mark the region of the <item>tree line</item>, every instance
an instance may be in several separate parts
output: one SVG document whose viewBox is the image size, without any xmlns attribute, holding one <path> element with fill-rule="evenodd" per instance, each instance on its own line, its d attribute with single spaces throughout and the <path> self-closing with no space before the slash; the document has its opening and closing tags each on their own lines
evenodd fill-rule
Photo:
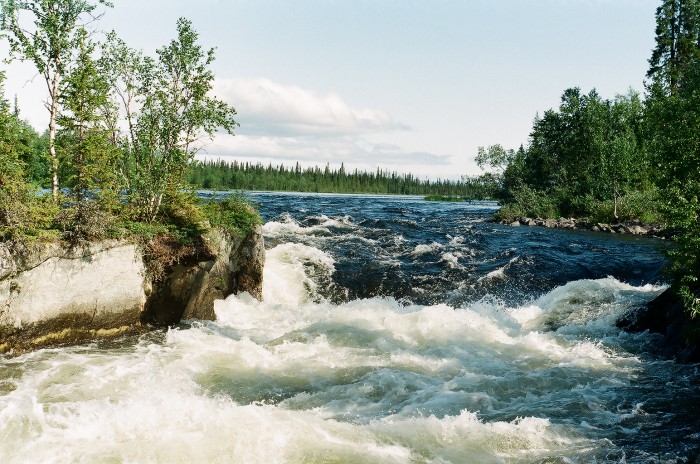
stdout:
<svg viewBox="0 0 700 464">
<path fill-rule="evenodd" d="M 301 168 L 298 162 L 292 167 L 267 165 L 236 161 L 211 160 L 203 162 L 195 162 L 189 168 L 187 178 L 190 183 L 204 189 L 227 190 L 231 189 L 338 193 L 359 193 L 413 195 L 438 195 L 468 199 L 488 199 L 494 196 L 496 185 L 491 176 L 465 177 L 458 181 L 420 179 L 411 174 L 401 174 L 378 168 L 376 172 L 368 172 L 356 170 L 347 171 L 342 163 L 338 169 L 332 169 L 328 164 L 322 169 L 317 166 Z"/>
<path fill-rule="evenodd" d="M 650 58 L 644 95 L 631 91 L 605 100 L 594 90 L 584 94 L 578 87 L 563 91 L 559 107 L 536 117 L 527 143 L 517 149 L 507 149 L 498 144 L 479 148 L 476 159 L 479 165 L 493 174 L 497 182 L 496 195 L 504 206 L 499 213 L 504 218 L 517 216 L 542 217 L 576 216 L 594 222 L 618 222 L 630 219 L 665 223 L 674 235 L 674 246 L 670 254 L 675 288 L 694 315 L 700 313 L 700 0 L 663 0 L 656 11 L 655 47 Z"/>
<path fill-rule="evenodd" d="M 0 239 L 14 243 L 53 234 L 77 242 L 119 233 L 126 227 L 141 228 L 135 223 L 152 224 L 196 223 L 202 212 L 193 196 L 183 193 L 187 168 L 204 142 L 221 128 L 231 134 L 236 126 L 234 107 L 212 96 L 214 50 L 203 48 L 190 21 L 182 18 L 177 21 L 175 38 L 150 56 L 130 47 L 112 31 L 99 40 L 92 27 L 112 5 L 106 0 L 0 0 L 0 37 L 9 45 L 10 59 L 32 62 L 47 88 L 46 103 L 49 123 L 45 133 L 40 135 L 22 121 L 16 100 L 13 108 L 5 98 L 0 98 Z M 37 186 L 50 188 L 49 199 L 36 193 Z M 0 91 L 5 78 L 0 72 Z"/>
</svg>

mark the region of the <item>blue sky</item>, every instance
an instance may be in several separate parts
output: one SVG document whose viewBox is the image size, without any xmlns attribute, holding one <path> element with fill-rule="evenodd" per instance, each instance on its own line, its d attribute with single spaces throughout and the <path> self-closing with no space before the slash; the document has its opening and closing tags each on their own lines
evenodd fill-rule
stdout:
<svg viewBox="0 0 700 464">
<path fill-rule="evenodd" d="M 318 165 L 345 163 L 345 167 L 374 170 L 378 167 L 433 178 L 457 178 L 464 174 L 479 174 L 474 159 L 478 146 L 498 143 L 515 148 L 526 141 L 535 113 L 557 106 L 562 91 L 576 85 L 586 92 L 595 87 L 605 99 L 633 88 L 642 92 L 648 57 L 654 44 L 654 14 L 658 0 L 402 0 L 283 0 L 115 0 L 98 27 L 115 30 L 132 46 L 150 53 L 174 37 L 176 18 L 183 16 L 192 20 L 204 46 L 217 48 L 215 92 L 238 109 L 240 126 L 235 137 L 219 136 L 207 146 L 204 155 L 252 162 Z M 44 94 L 38 78 L 26 85 L 33 74 L 30 65 L 8 65 L 7 96 L 18 95 L 24 117 L 38 127 L 45 126 L 49 117 L 41 105 Z"/>
</svg>

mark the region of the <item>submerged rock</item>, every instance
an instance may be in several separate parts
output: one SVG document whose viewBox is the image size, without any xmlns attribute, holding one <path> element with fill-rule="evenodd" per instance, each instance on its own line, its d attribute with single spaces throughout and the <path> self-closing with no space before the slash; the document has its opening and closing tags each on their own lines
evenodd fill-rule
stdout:
<svg viewBox="0 0 700 464">
<path fill-rule="evenodd" d="M 217 229 L 210 231 L 203 239 L 203 246 L 177 256 L 176 260 L 155 272 L 148 267 L 153 258 L 147 247 L 124 241 L 100 241 L 78 248 L 67 248 L 55 243 L 40 246 L 20 255 L 14 255 L 0 244 L 0 352 L 19 352 L 44 346 L 72 343 L 86 339 L 105 337 L 143 330 L 149 325 L 164 326 L 175 324 L 184 319 L 215 319 L 214 300 L 224 298 L 232 293 L 245 292 L 261 299 L 264 246 L 260 226 L 246 237 L 233 236 Z"/>
</svg>

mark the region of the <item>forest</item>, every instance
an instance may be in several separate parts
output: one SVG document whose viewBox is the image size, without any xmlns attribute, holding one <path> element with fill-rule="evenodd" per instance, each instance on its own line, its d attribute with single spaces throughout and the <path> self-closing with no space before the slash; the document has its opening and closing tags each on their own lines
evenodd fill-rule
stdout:
<svg viewBox="0 0 700 464">
<path fill-rule="evenodd" d="M 367 172 L 355 170 L 347 173 L 342 162 L 339 169 L 331 169 L 328 164 L 323 169 L 316 167 L 302 169 L 298 163 L 292 168 L 286 168 L 283 164 L 279 166 L 233 162 L 219 161 L 193 162 L 188 171 L 187 179 L 191 184 L 204 189 L 227 190 L 231 189 L 339 193 L 357 193 L 411 195 L 437 195 L 472 200 L 490 199 L 495 195 L 497 185 L 492 174 L 472 177 L 463 176 L 460 181 L 420 179 L 411 174 L 401 174 L 378 168 L 376 172 Z"/>
<path fill-rule="evenodd" d="M 527 143 L 517 149 L 507 149 L 498 144 L 479 148 L 476 160 L 479 165 L 495 176 L 497 185 L 496 195 L 503 206 L 498 214 L 502 218 L 527 217 L 577 217 L 593 222 L 618 222 L 631 219 L 665 224 L 674 237 L 674 246 L 670 253 L 671 272 L 676 290 L 693 314 L 700 313 L 700 144 L 700 0 L 663 0 L 656 11 L 655 47 L 650 57 L 644 96 L 630 90 L 611 99 L 603 99 L 594 89 L 586 93 L 577 88 L 565 89 L 559 107 L 536 117 Z"/>
</svg>

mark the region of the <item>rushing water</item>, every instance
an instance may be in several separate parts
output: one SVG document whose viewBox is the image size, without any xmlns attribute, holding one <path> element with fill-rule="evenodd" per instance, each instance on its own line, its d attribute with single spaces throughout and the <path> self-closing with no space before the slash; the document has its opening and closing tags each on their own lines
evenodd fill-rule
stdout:
<svg viewBox="0 0 700 464">
<path fill-rule="evenodd" d="M 620 332 L 614 321 L 663 291 L 663 241 L 536 228 L 513 228 L 486 222 L 494 207 L 457 203 L 429 203 L 417 198 L 316 195 L 253 194 L 264 216 L 267 253 L 263 303 L 241 294 L 216 303 L 217 322 L 190 321 L 168 331 L 68 348 L 42 350 L 17 357 L 0 358 L 0 463 L 55 462 L 414 463 L 615 463 L 686 462 L 700 451 L 699 366 L 678 364 L 652 355 L 653 335 Z"/>
</svg>

